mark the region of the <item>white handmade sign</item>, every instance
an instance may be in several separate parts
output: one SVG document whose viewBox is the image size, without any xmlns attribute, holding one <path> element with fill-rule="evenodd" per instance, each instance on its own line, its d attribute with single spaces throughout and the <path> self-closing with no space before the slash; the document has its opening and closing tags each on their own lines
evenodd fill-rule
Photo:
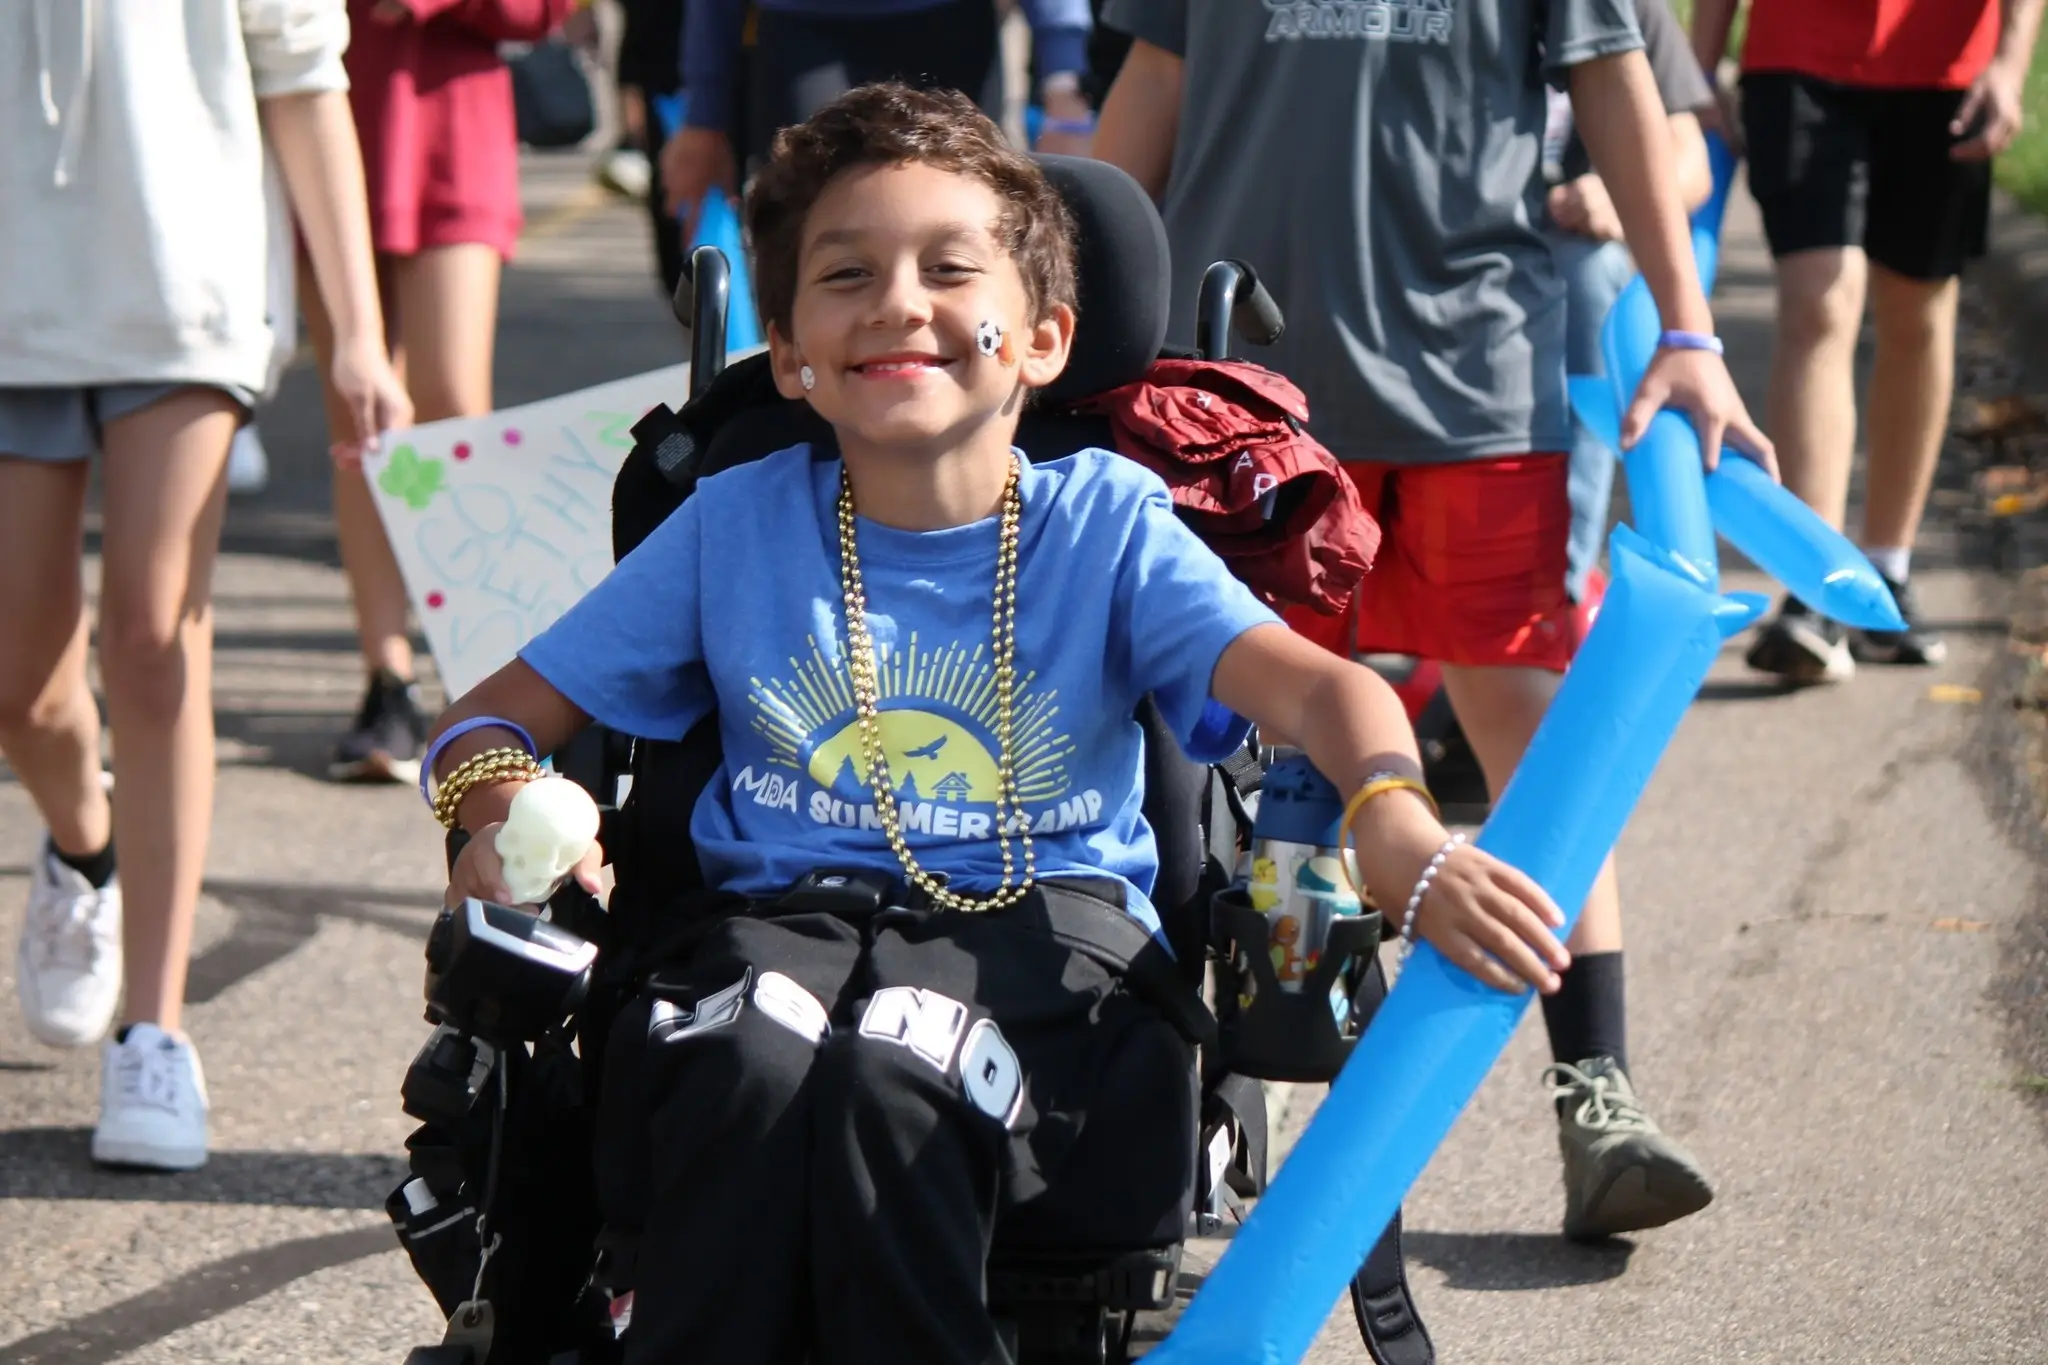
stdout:
<svg viewBox="0 0 2048 1365">
<path fill-rule="evenodd" d="M 679 365 L 485 416 L 442 421 L 390 433 L 364 464 L 372 493 L 449 697 L 456 698 L 506 663 L 611 570 L 611 489 L 619 468 L 634 442 L 629 429 L 658 403 L 680 409 L 687 395 L 689 366 Z"/>
</svg>

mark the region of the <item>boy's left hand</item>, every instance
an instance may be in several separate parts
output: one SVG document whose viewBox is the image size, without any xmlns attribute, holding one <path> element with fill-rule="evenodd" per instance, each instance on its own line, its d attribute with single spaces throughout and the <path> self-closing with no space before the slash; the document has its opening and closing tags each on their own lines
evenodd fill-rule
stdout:
<svg viewBox="0 0 2048 1365">
<path fill-rule="evenodd" d="M 1642 437 L 1656 413 L 1669 405 L 1689 414 L 1700 439 L 1706 469 L 1716 468 L 1724 441 L 1749 454 L 1774 480 L 1780 478 L 1773 445 L 1751 419 L 1721 356 L 1710 351 L 1663 348 L 1654 355 L 1623 421 L 1621 433 L 1624 450 L 1632 448 Z"/>
<path fill-rule="evenodd" d="M 333 387 L 349 420 L 349 430 L 335 441 L 329 452 L 337 465 L 347 469 L 359 469 L 365 453 L 376 450 L 381 433 L 412 425 L 413 403 L 381 347 L 367 344 L 342 347 L 336 354 L 331 371 Z"/>
</svg>

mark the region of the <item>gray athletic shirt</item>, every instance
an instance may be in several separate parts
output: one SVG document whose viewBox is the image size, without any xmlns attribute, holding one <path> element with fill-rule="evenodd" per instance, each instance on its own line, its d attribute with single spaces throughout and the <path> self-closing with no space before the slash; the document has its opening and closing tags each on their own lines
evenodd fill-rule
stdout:
<svg viewBox="0 0 2048 1365">
<path fill-rule="evenodd" d="M 1182 104 L 1164 213 L 1173 249 L 1173 340 L 1191 345 L 1197 284 L 1209 262 L 1237 256 L 1253 266 L 1285 311 L 1288 330 L 1278 346 L 1248 354 L 1300 384 L 1310 403 L 1312 431 L 1342 459 L 1425 463 L 1570 449 L 1571 428 L 1565 388 L 1565 295 L 1543 235 L 1545 86 L 1574 64 L 1643 47 L 1630 0 L 1108 0 L 1102 22 L 1185 58 Z"/>
</svg>

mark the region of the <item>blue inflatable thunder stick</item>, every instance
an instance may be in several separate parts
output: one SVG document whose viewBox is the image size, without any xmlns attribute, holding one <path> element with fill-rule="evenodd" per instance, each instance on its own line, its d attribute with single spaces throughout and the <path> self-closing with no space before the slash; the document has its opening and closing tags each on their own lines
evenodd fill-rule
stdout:
<svg viewBox="0 0 2048 1365">
<path fill-rule="evenodd" d="M 1339 1295 L 1508 1041 L 1532 997 L 1487 988 L 1425 944 L 1419 944 L 1309 1125 L 1169 1338 L 1146 1358 L 1158 1365 L 1291 1365 L 1302 1358 Z M 1567 936 L 1599 870 L 1726 637 L 1746 628 L 1767 605 L 1757 595 L 1717 596 L 1671 556 L 1622 525 L 1611 540 L 1613 579 L 1597 618 L 1514 777 L 1479 836 L 1478 845 L 1529 874 L 1568 912 Z"/>
<path fill-rule="evenodd" d="M 1905 626 L 1890 593 L 1861 551 L 1796 497 L 1772 481 L 1740 452 L 1725 451 L 1714 472 L 1704 472 L 1696 430 L 1680 413 L 1659 412 L 1634 448 L 1622 453 L 1619 422 L 1655 352 L 1660 323 L 1645 281 L 1639 275 L 1623 291 L 1604 322 L 1601 338 L 1605 378 L 1570 378 L 1571 403 L 1579 419 L 1624 461 L 1634 525 L 1651 542 L 1676 552 L 1706 587 L 1718 586 L 1717 532 L 1755 565 L 1811 606 L 1850 626 L 1895 631 Z M 1708 143 L 1715 189 L 1693 219 L 1693 248 L 1703 287 L 1711 291 L 1718 266 L 1719 232 L 1737 162 L 1723 140 L 1710 133 Z"/>
</svg>

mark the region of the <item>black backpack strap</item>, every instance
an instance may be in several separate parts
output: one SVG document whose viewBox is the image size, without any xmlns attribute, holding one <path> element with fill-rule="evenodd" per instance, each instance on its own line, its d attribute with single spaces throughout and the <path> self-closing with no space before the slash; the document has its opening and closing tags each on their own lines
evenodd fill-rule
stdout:
<svg viewBox="0 0 2048 1365">
<path fill-rule="evenodd" d="M 1401 1244 L 1401 1216 L 1398 1209 L 1351 1283 L 1350 1295 L 1361 1335 L 1375 1365 L 1435 1365 L 1433 1344 L 1417 1310 L 1405 1274 L 1405 1267 Z"/>
<path fill-rule="evenodd" d="M 1004 913 L 1024 922 L 1034 922 L 1060 944 L 1094 959 L 1123 978 L 1135 994 L 1157 1009 L 1192 1046 L 1213 1047 L 1217 1040 L 1217 1022 L 1204 1002 L 1189 986 L 1183 972 L 1165 947 L 1122 907 L 1078 884 L 1054 880 L 1038 884 L 1037 893 Z M 1110 884 L 1104 883 L 1104 895 L 1115 895 Z"/>
</svg>

